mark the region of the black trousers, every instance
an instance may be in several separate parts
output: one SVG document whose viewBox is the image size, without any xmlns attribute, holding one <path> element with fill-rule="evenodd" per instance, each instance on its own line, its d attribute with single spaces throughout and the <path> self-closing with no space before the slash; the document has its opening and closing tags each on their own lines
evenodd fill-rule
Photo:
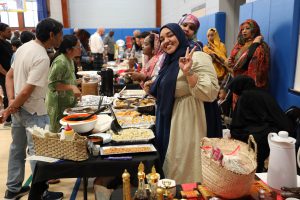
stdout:
<svg viewBox="0 0 300 200">
<path fill-rule="evenodd" d="M 103 54 L 97 53 L 92 53 L 93 57 L 94 57 L 93 66 L 93 70 L 98 71 L 100 71 L 102 67 L 103 63 Z"/>
<path fill-rule="evenodd" d="M 7 108 L 9 103 L 8 102 L 7 94 L 5 84 L 5 76 L 1 75 L 0 76 L 0 84 L 2 88 L 4 97 L 3 100 L 4 108 Z M 9 116 L 7 119 L 8 122 L 11 121 L 11 117 Z"/>
<path fill-rule="evenodd" d="M 109 54 L 108 52 L 108 61 L 114 61 L 114 54 Z"/>
</svg>

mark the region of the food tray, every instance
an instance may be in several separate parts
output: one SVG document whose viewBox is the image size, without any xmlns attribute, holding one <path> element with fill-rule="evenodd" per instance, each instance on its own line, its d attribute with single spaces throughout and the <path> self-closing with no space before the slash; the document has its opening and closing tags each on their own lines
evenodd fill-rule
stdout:
<svg viewBox="0 0 300 200">
<path fill-rule="evenodd" d="M 149 115 L 141 115 L 143 116 L 125 117 L 117 117 L 118 119 L 119 124 L 123 127 L 121 128 L 148 128 L 154 125 L 155 123 L 155 116 Z"/>
<path fill-rule="evenodd" d="M 142 114 L 136 111 L 137 110 L 127 109 L 119 109 L 115 111 L 115 114 L 118 119 L 121 118 L 136 117 L 141 115 Z"/>
<path fill-rule="evenodd" d="M 79 102 L 78 102 L 77 106 L 81 107 L 82 106 L 98 106 L 100 98 L 100 96 L 94 95 L 85 95 L 81 97 L 81 101 Z M 102 105 L 109 105 L 113 102 L 114 98 L 115 97 L 111 97 L 103 96 L 103 100 Z"/>
<path fill-rule="evenodd" d="M 134 106 L 133 106 L 131 101 L 116 99 L 113 101 L 113 107 L 116 109 L 132 109 L 136 107 Z"/>
<path fill-rule="evenodd" d="M 147 142 L 150 140 L 155 138 L 155 136 L 152 130 L 150 129 L 128 128 L 130 129 L 125 129 L 120 132 L 119 131 L 119 135 L 112 133 L 112 140 L 116 142 L 123 142 L 123 143 L 127 142 L 131 143 L 136 142 Z"/>
<path fill-rule="evenodd" d="M 138 145 L 129 145 L 111 146 L 101 147 L 100 150 L 101 155 L 108 155 L 125 154 L 142 153 L 153 152 L 157 151 L 153 145 L 151 144 L 140 144 Z"/>
<path fill-rule="evenodd" d="M 124 90 L 124 92 L 122 92 L 122 96 L 123 98 L 130 97 L 142 97 L 146 95 L 146 92 L 143 90 Z"/>
<path fill-rule="evenodd" d="M 74 114 L 79 113 L 87 113 L 91 114 L 95 112 L 98 108 L 98 106 L 81 106 L 83 107 L 78 107 L 68 108 L 64 110 L 63 114 L 66 115 Z M 100 113 L 109 114 L 110 112 L 110 111 L 107 107 L 105 110 Z M 103 107 L 105 106 L 101 106 L 101 110 Z"/>
<path fill-rule="evenodd" d="M 154 106 L 155 104 L 155 99 L 151 98 L 145 98 L 143 99 L 139 99 L 135 102 L 132 103 L 133 105 L 137 107 L 141 107 Z"/>
</svg>

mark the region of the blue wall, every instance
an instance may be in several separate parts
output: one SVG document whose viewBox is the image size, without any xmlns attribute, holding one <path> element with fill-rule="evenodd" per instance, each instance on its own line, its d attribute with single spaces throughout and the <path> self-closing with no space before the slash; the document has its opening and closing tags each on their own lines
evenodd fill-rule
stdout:
<svg viewBox="0 0 300 200">
<path fill-rule="evenodd" d="M 258 0 L 254 2 L 246 4 L 240 7 L 240 23 L 247 19 L 251 18 L 257 21 L 260 27 L 265 40 L 269 44 L 271 51 L 270 81 L 270 92 L 276 99 L 282 108 L 285 110 L 293 105 L 300 107 L 300 95 L 289 92 L 289 88 L 293 88 L 294 83 L 296 63 L 300 16 L 300 0 Z"/>
<path fill-rule="evenodd" d="M 208 43 L 207 42 L 207 39 L 206 34 L 208 29 L 211 28 L 215 28 L 217 29 L 222 42 L 226 41 L 225 40 L 226 24 L 226 14 L 223 12 L 217 12 L 217 13 L 209 15 L 199 18 L 200 24 L 200 28 L 197 34 L 197 38 L 204 44 Z M 159 32 L 159 28 L 117 28 L 113 29 L 108 29 L 104 30 L 106 35 L 110 30 L 114 30 L 115 33 L 114 36 L 115 41 L 119 39 L 121 39 L 125 41 L 125 37 L 128 36 L 132 36 L 134 30 L 138 29 L 142 32 L 145 31 L 158 30 Z M 65 28 L 63 31 L 64 35 L 67 34 L 73 34 L 73 28 Z M 97 30 L 94 28 L 88 28 L 84 30 L 86 30 L 90 33 L 92 34 Z"/>
<path fill-rule="evenodd" d="M 114 35 L 115 42 L 116 41 L 120 39 L 121 39 L 125 41 L 126 36 L 132 36 L 134 30 L 140 30 L 141 32 L 145 31 L 160 30 L 156 28 L 115 28 L 111 29 L 105 29 L 105 34 L 106 34 L 111 30 L 112 30 L 115 32 Z M 73 28 L 64 28 L 63 33 L 66 34 L 72 34 L 73 32 Z M 96 28 L 88 28 L 84 30 L 86 30 L 91 34 L 93 34 L 96 30 Z"/>
<path fill-rule="evenodd" d="M 210 28 L 216 28 L 219 34 L 221 40 L 224 44 L 225 39 L 226 25 L 226 14 L 223 12 L 217 12 L 217 13 L 209 15 L 199 18 L 200 24 L 200 29 L 198 30 L 197 37 L 203 44 L 206 44 L 207 42 L 207 36 L 206 38 L 207 30 Z"/>
</svg>

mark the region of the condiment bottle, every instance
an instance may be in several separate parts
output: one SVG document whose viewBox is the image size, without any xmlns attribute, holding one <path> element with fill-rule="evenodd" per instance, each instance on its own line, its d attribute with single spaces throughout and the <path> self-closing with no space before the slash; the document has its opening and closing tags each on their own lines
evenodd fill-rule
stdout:
<svg viewBox="0 0 300 200">
<path fill-rule="evenodd" d="M 164 199 L 163 195 L 164 191 L 162 188 L 158 187 L 156 191 L 156 194 L 157 200 L 163 200 Z"/>
<path fill-rule="evenodd" d="M 149 181 L 148 185 L 149 183 L 150 187 L 150 193 L 151 191 L 150 198 L 152 200 L 152 199 L 156 199 L 156 197 L 157 183 L 160 177 L 158 173 L 156 171 L 155 166 L 153 166 L 150 174 L 148 174 L 149 178 L 148 182 Z"/>
<path fill-rule="evenodd" d="M 65 139 L 67 141 L 72 141 L 74 138 L 74 131 L 71 127 L 71 125 L 70 127 L 68 123 L 64 131 Z"/>
<path fill-rule="evenodd" d="M 125 168 L 123 175 L 122 173 L 123 187 L 123 200 L 131 200 L 130 187 L 130 175 Z"/>
<path fill-rule="evenodd" d="M 145 186 L 145 176 L 144 169 L 144 165 L 142 162 L 139 164 L 138 171 L 138 187 L 137 191 L 136 191 L 134 196 L 134 200 L 148 200 L 148 197 L 147 192 Z"/>
</svg>

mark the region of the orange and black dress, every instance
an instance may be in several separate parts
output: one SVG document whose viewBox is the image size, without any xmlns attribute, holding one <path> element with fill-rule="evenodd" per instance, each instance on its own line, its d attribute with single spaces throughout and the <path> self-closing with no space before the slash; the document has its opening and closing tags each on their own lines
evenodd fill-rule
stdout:
<svg viewBox="0 0 300 200">
<path fill-rule="evenodd" d="M 232 62 L 230 67 L 233 69 L 233 75 L 235 76 L 243 74 L 249 76 L 255 80 L 256 87 L 263 88 L 268 88 L 268 73 L 270 61 L 270 51 L 269 47 L 266 42 L 257 43 L 253 43 L 254 39 L 261 34 L 260 29 L 257 23 L 253 19 L 248 19 L 240 25 L 240 30 L 238 36 L 238 40 L 233 49 L 230 56 L 233 62 Z M 242 26 L 246 23 L 250 24 L 251 34 L 251 38 L 247 41 L 243 38 L 242 31 Z"/>
</svg>

